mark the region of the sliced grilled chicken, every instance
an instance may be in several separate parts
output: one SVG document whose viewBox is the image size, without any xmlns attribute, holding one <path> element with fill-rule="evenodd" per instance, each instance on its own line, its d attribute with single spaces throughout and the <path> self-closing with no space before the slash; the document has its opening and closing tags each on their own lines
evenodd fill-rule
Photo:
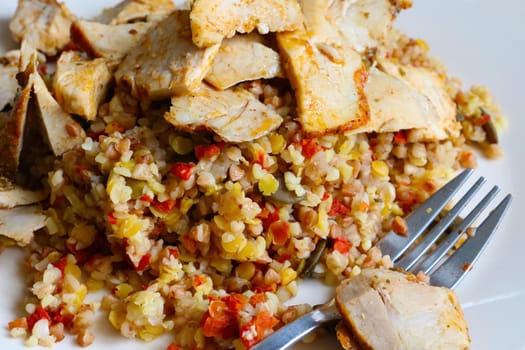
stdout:
<svg viewBox="0 0 525 350">
<path fill-rule="evenodd" d="M 369 74 L 365 89 L 365 93 L 370 109 L 370 118 L 369 122 L 355 130 L 355 132 L 392 132 L 417 128 L 424 128 L 430 125 L 433 120 L 437 117 L 430 100 L 411 87 L 405 82 L 397 78 L 380 71 L 377 68 L 373 67 L 369 70 Z"/>
<path fill-rule="evenodd" d="M 192 43 L 188 11 L 175 11 L 148 32 L 140 46 L 131 51 L 124 59 L 118 68 L 115 75 L 117 82 L 121 85 L 129 85 L 132 95 L 143 100 L 158 100 L 168 98 L 176 94 L 183 94 L 196 90 L 207 73 L 219 49 L 219 44 L 203 49 L 198 48 Z"/>
<path fill-rule="evenodd" d="M 458 137 L 461 128 L 460 124 L 456 119 L 456 106 L 454 102 L 447 92 L 446 88 L 445 81 L 435 73 L 423 67 L 415 67 L 407 65 L 400 65 L 383 59 L 380 63 L 380 68 L 387 73 L 404 81 L 421 94 L 429 99 L 433 107 L 434 113 L 429 114 L 429 124 L 427 128 L 414 130 L 409 133 L 408 138 L 410 142 L 440 140 L 451 137 Z"/>
<path fill-rule="evenodd" d="M 387 33 L 391 29 L 393 20 L 395 19 L 396 8 L 391 0 L 364 0 L 350 1 L 336 0 L 331 3 L 328 11 L 330 20 L 341 32 L 350 45 L 356 50 L 361 53 L 369 49 L 374 48 L 385 41 Z"/>
<path fill-rule="evenodd" d="M 336 290 L 336 303 L 351 336 L 363 349 L 387 350 L 468 349 L 470 345 L 470 340 L 466 323 L 456 294 L 450 289 L 432 286 L 418 281 L 414 275 L 383 269 L 363 269 L 360 275 L 343 281 Z"/>
<path fill-rule="evenodd" d="M 148 30 L 155 25 L 155 22 L 140 22 L 128 24 L 114 25 L 110 25 L 82 20 L 76 20 L 71 27 L 71 36 L 74 43 L 92 56 L 105 58 L 109 67 L 116 67 L 130 50 L 140 44 Z"/>
<path fill-rule="evenodd" d="M 92 60 L 83 59 L 79 54 L 72 51 L 66 51 L 61 54 L 56 66 L 56 71 L 53 78 L 53 92 L 58 102 L 65 112 L 78 115 L 88 120 L 93 120 L 97 117 L 98 108 L 105 97 L 109 85 L 112 79 L 111 74 L 104 60 L 100 58 Z"/>
<path fill-rule="evenodd" d="M 274 110 L 260 102 L 253 94 L 244 89 L 240 88 L 218 91 L 203 84 L 197 92 L 187 95 L 173 97 L 171 110 L 165 115 L 165 119 L 177 128 L 185 131 L 204 130 L 210 130 L 214 132 L 224 140 L 230 142 L 244 142 L 254 140 L 276 129 L 282 122 L 282 118 Z"/>
<path fill-rule="evenodd" d="M 19 0 L 17 8 L 9 26 L 13 37 L 18 41 L 26 40 L 47 55 L 54 56 L 68 44 L 70 40 L 70 25 L 75 20 L 75 16 L 67 9 L 65 5 L 54 0 Z"/>
<path fill-rule="evenodd" d="M 281 54 L 284 59 L 287 75 L 294 90 L 297 102 L 298 116 L 304 130 L 309 134 L 320 135 L 327 133 L 354 129 L 364 124 L 368 119 L 368 107 L 364 93 L 364 87 L 366 80 L 366 69 L 362 63 L 360 55 L 347 44 L 344 38 L 331 23 L 327 22 L 326 6 L 324 12 L 311 11 L 311 7 L 321 11 L 326 2 L 322 0 L 303 0 L 302 4 L 306 23 L 305 29 L 276 34 Z M 314 26 L 315 30 L 310 32 L 310 25 Z"/>
<path fill-rule="evenodd" d="M 194 0 L 191 11 L 191 29 L 193 41 L 198 47 L 208 47 L 219 43 L 225 38 L 230 38 L 236 33 L 249 33 L 257 29 L 259 33 L 264 34 L 271 32 L 289 31 L 299 29 L 302 25 L 303 20 L 300 7 L 296 0 L 268 0 L 264 1 L 242 0 L 225 1 L 221 0 Z"/>
<path fill-rule="evenodd" d="M 356 343 L 351 334 L 349 330 L 344 323 L 344 321 L 339 321 L 341 322 L 338 322 L 335 329 L 337 340 L 344 350 L 361 350 L 361 347 L 357 344 Z"/>
<path fill-rule="evenodd" d="M 3 64 L 0 68 L 0 113 L 6 109 L 13 107 L 12 103 L 13 103 L 17 93 L 19 87 L 18 83 L 16 79 L 16 75 L 18 72 L 18 67 L 14 65 L 9 65 L 3 66 Z M 2 125 L 0 120 L 0 127 Z"/>
<path fill-rule="evenodd" d="M 47 216 L 44 214 L 40 205 L 30 205 L 28 206 L 20 206 L 10 209 L 0 209 L 0 235 L 7 237 L 17 242 L 20 246 L 24 246 L 30 243 L 34 235 L 34 232 L 46 226 Z"/>
<path fill-rule="evenodd" d="M 25 189 L 19 186 L 4 178 L 0 178 L 0 209 L 7 209 L 22 205 L 25 205 L 37 203 L 47 198 L 47 193 L 44 191 L 33 191 Z"/>
<path fill-rule="evenodd" d="M 91 20 L 104 24 L 112 24 L 112 25 L 133 23 L 140 22 L 148 22 L 152 17 L 163 16 L 167 15 L 176 9 L 173 0 L 125 0 L 112 7 L 105 8 L 100 15 L 99 15 Z"/>
<path fill-rule="evenodd" d="M 36 107 L 37 113 L 42 124 L 42 130 L 45 137 L 54 154 L 58 156 L 75 147 L 83 142 L 85 134 L 81 127 L 69 114 L 65 112 L 55 99 L 54 99 L 40 75 L 36 74 L 34 81 L 34 92 L 36 99 Z"/>
<path fill-rule="evenodd" d="M 13 107 L 8 112 L 0 114 L 0 177 L 5 177 L 14 181 L 20 162 L 20 157 L 23 145 L 23 138 L 27 117 L 29 103 L 35 75 L 37 75 L 36 70 L 37 54 L 35 49 L 24 40 L 21 46 L 19 57 L 19 67 L 18 69 L 20 73 L 18 83 L 20 86 L 12 103 Z"/>
<path fill-rule="evenodd" d="M 224 40 L 210 70 L 206 76 L 205 80 L 216 88 L 223 90 L 244 81 L 260 79 L 268 79 L 283 75 L 281 68 L 279 53 L 264 44 L 260 35 L 254 33 L 246 35 L 237 35 L 232 38 Z"/>
</svg>

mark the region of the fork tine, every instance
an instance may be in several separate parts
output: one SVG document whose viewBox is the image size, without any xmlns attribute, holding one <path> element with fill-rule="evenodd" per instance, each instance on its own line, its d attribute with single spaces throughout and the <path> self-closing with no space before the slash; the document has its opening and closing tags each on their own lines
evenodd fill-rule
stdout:
<svg viewBox="0 0 525 350">
<path fill-rule="evenodd" d="M 436 192 L 426 201 L 412 212 L 406 219 L 408 236 L 403 236 L 395 234 L 387 234 L 382 240 L 377 243 L 383 255 L 389 255 L 392 260 L 397 260 L 422 233 L 441 211 L 461 186 L 472 173 L 474 169 L 466 169 L 458 175 L 452 180 Z"/>
<path fill-rule="evenodd" d="M 454 288 L 470 270 L 481 254 L 501 222 L 512 200 L 512 197 L 509 193 L 489 215 L 476 230 L 474 236 L 467 239 L 465 243 L 430 276 L 430 283 L 434 285 L 438 285 L 450 288 Z"/>
<path fill-rule="evenodd" d="M 472 224 L 499 191 L 499 187 L 494 186 L 489 192 L 467 216 L 463 220 L 440 244 L 421 264 L 415 266 L 410 269 L 411 272 L 422 271 L 427 274 L 431 271 L 431 270 L 452 247 L 456 244 L 463 234 Z"/>
<path fill-rule="evenodd" d="M 476 182 L 460 200 L 456 204 L 430 231 L 427 235 L 425 235 L 422 241 L 418 242 L 417 246 L 415 247 L 398 261 L 395 262 L 395 266 L 408 270 L 419 261 L 419 260 L 438 239 L 458 216 L 460 212 L 468 203 L 480 189 L 486 180 L 481 176 Z"/>
</svg>

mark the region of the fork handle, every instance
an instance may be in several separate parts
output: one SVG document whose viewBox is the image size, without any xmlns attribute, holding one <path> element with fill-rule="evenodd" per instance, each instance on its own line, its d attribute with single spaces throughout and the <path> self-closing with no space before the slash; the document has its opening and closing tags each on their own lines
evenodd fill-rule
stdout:
<svg viewBox="0 0 525 350">
<path fill-rule="evenodd" d="M 327 304 L 315 309 L 296 320 L 284 326 L 254 346 L 249 349 L 252 350 L 268 350 L 285 349 L 296 343 L 298 341 L 311 331 L 329 322 L 341 319 L 341 315 L 338 311 L 334 301 L 333 300 Z"/>
</svg>

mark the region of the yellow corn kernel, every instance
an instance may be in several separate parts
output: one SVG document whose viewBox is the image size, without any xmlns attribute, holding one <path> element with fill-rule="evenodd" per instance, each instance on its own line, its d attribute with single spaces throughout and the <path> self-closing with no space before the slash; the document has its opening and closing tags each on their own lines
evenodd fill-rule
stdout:
<svg viewBox="0 0 525 350">
<path fill-rule="evenodd" d="M 404 214 L 403 210 L 401 209 L 397 203 L 393 203 L 392 208 L 392 214 L 395 215 L 399 216 L 403 216 Z"/>
<path fill-rule="evenodd" d="M 229 228 L 229 221 L 222 216 L 218 215 L 215 215 L 213 219 L 214 223 L 216 224 L 218 228 L 224 231 L 228 230 Z"/>
<path fill-rule="evenodd" d="M 81 271 L 79 267 L 68 263 L 65 267 L 64 270 L 64 274 L 68 274 L 73 276 L 77 279 L 80 279 L 81 277 Z"/>
<path fill-rule="evenodd" d="M 384 161 L 378 160 L 372 162 L 371 166 L 372 174 L 377 177 L 382 178 L 387 177 L 389 173 L 389 169 L 387 164 Z"/>
<path fill-rule="evenodd" d="M 424 49 L 425 52 L 428 52 L 429 50 L 429 46 L 425 40 L 419 38 L 417 39 L 416 40 L 417 45 Z"/>
<path fill-rule="evenodd" d="M 256 269 L 254 264 L 250 262 L 244 262 L 242 263 L 236 267 L 235 272 L 236 276 L 243 279 L 248 280 L 249 280 L 254 276 L 255 272 Z"/>
<path fill-rule="evenodd" d="M 424 166 L 427 164 L 427 160 L 426 158 L 416 157 L 409 157 L 410 162 L 414 165 L 420 167 Z"/>
<path fill-rule="evenodd" d="M 281 282 L 283 285 L 287 285 L 291 282 L 295 280 L 297 277 L 297 272 L 291 268 L 289 267 L 284 269 L 280 272 L 281 278 Z"/>
<path fill-rule="evenodd" d="M 361 244 L 361 248 L 365 251 L 367 251 L 371 248 L 372 244 L 371 240 L 369 239 L 366 239 L 362 240 Z"/>
<path fill-rule="evenodd" d="M 108 319 L 110 323 L 115 329 L 120 330 L 121 325 L 125 322 L 125 314 L 124 310 L 121 310 L 121 308 L 114 308 L 116 309 L 110 311 L 108 317 Z"/>
<path fill-rule="evenodd" d="M 241 234 L 237 234 L 235 235 L 228 232 L 224 232 L 221 237 L 221 245 L 224 251 L 231 254 L 239 252 L 247 246 L 246 238 Z"/>
<path fill-rule="evenodd" d="M 360 274 L 361 272 L 361 268 L 357 265 L 353 267 L 350 274 L 351 277 L 354 277 Z"/>
<path fill-rule="evenodd" d="M 392 211 L 392 203 L 390 202 L 385 202 L 383 207 L 381 211 L 381 215 L 386 218 L 387 217 L 389 216 Z"/>
<path fill-rule="evenodd" d="M 186 214 L 197 201 L 197 200 L 191 198 L 183 197 L 180 203 L 180 211 L 183 213 L 181 214 Z"/>
<path fill-rule="evenodd" d="M 275 177 L 271 174 L 264 174 L 260 180 L 258 184 L 259 189 L 262 193 L 265 196 L 269 196 L 276 192 L 279 186 L 279 183 Z"/>
<path fill-rule="evenodd" d="M 89 279 L 86 281 L 86 285 L 89 291 L 98 291 L 104 288 L 104 281 L 91 279 Z"/>
<path fill-rule="evenodd" d="M 118 298 L 123 299 L 127 297 L 132 291 L 133 293 L 133 288 L 130 284 L 126 283 L 121 283 L 115 287 L 115 294 Z"/>
<path fill-rule="evenodd" d="M 253 241 L 247 241 L 244 247 L 240 250 L 236 256 L 236 258 L 242 261 L 243 260 L 251 260 L 256 258 L 257 256 L 257 252 L 256 247 Z"/>
<path fill-rule="evenodd" d="M 81 285 L 75 292 L 74 295 L 73 293 L 74 297 L 69 304 L 76 308 L 81 307 L 87 294 L 87 288 L 85 285 Z"/>
<path fill-rule="evenodd" d="M 361 157 L 361 153 L 358 151 L 357 151 L 354 150 L 349 153 L 349 158 L 352 160 L 356 160 L 360 158 Z"/>
<path fill-rule="evenodd" d="M 320 208 L 318 212 L 318 214 L 316 226 L 319 230 L 321 235 L 324 239 L 328 234 L 329 228 L 328 216 L 326 210 Z"/>
<path fill-rule="evenodd" d="M 119 220 L 118 225 L 119 223 L 117 230 L 115 231 L 115 235 L 120 238 L 130 238 L 134 236 L 140 232 L 145 232 L 149 225 L 149 221 L 146 219 L 141 219 L 134 215 L 129 215 Z"/>
<path fill-rule="evenodd" d="M 272 154 L 278 154 L 282 152 L 285 149 L 286 145 L 286 141 L 282 135 L 275 133 L 273 133 L 268 136 L 271 144 Z"/>
<path fill-rule="evenodd" d="M 220 272 L 225 274 L 229 274 L 232 270 L 232 266 L 231 259 L 226 259 L 219 257 L 215 257 L 210 261 L 210 265 L 216 269 Z"/>
<path fill-rule="evenodd" d="M 344 183 L 345 182 L 347 181 L 352 177 L 353 173 L 353 168 L 352 166 L 348 164 L 343 162 L 344 163 L 339 164 L 338 168 L 342 179 Z"/>
<path fill-rule="evenodd" d="M 179 221 L 182 215 L 182 213 L 180 211 L 176 210 L 172 210 L 172 211 L 163 217 L 162 218 L 163 221 L 168 228 L 171 228 L 175 226 Z M 151 206 L 150 209 L 152 208 Z"/>
<path fill-rule="evenodd" d="M 143 340 L 148 342 L 153 340 L 159 336 L 164 333 L 164 328 L 160 325 L 146 325 L 143 327 L 145 328 L 138 331 L 138 337 Z"/>
</svg>

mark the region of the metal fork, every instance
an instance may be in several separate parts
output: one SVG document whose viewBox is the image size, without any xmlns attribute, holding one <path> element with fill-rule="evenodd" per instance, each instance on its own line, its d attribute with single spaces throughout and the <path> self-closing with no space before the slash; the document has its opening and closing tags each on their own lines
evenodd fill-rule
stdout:
<svg viewBox="0 0 525 350">
<path fill-rule="evenodd" d="M 500 223 L 511 202 L 512 197 L 509 193 L 476 229 L 470 229 L 471 225 L 499 192 L 499 188 L 495 185 L 466 217 L 458 225 L 453 225 L 459 214 L 484 184 L 485 179 L 481 176 L 457 203 L 436 223 L 432 226 L 433 222 L 472 173 L 473 169 L 466 169 L 423 203 L 406 218 L 407 228 L 407 236 L 390 233 L 377 243 L 383 254 L 389 254 L 395 266 L 414 273 L 421 271 L 430 276 L 430 284 L 453 288 L 463 279 L 482 252 Z M 316 308 L 311 312 L 284 326 L 250 349 L 252 350 L 272 350 L 288 348 L 310 332 L 330 322 L 340 320 L 341 316 L 333 300 Z M 452 255 L 448 254 L 465 233 L 468 238 Z M 438 242 L 434 250 L 428 251 Z M 422 236 L 421 241 L 415 241 Z"/>
</svg>

